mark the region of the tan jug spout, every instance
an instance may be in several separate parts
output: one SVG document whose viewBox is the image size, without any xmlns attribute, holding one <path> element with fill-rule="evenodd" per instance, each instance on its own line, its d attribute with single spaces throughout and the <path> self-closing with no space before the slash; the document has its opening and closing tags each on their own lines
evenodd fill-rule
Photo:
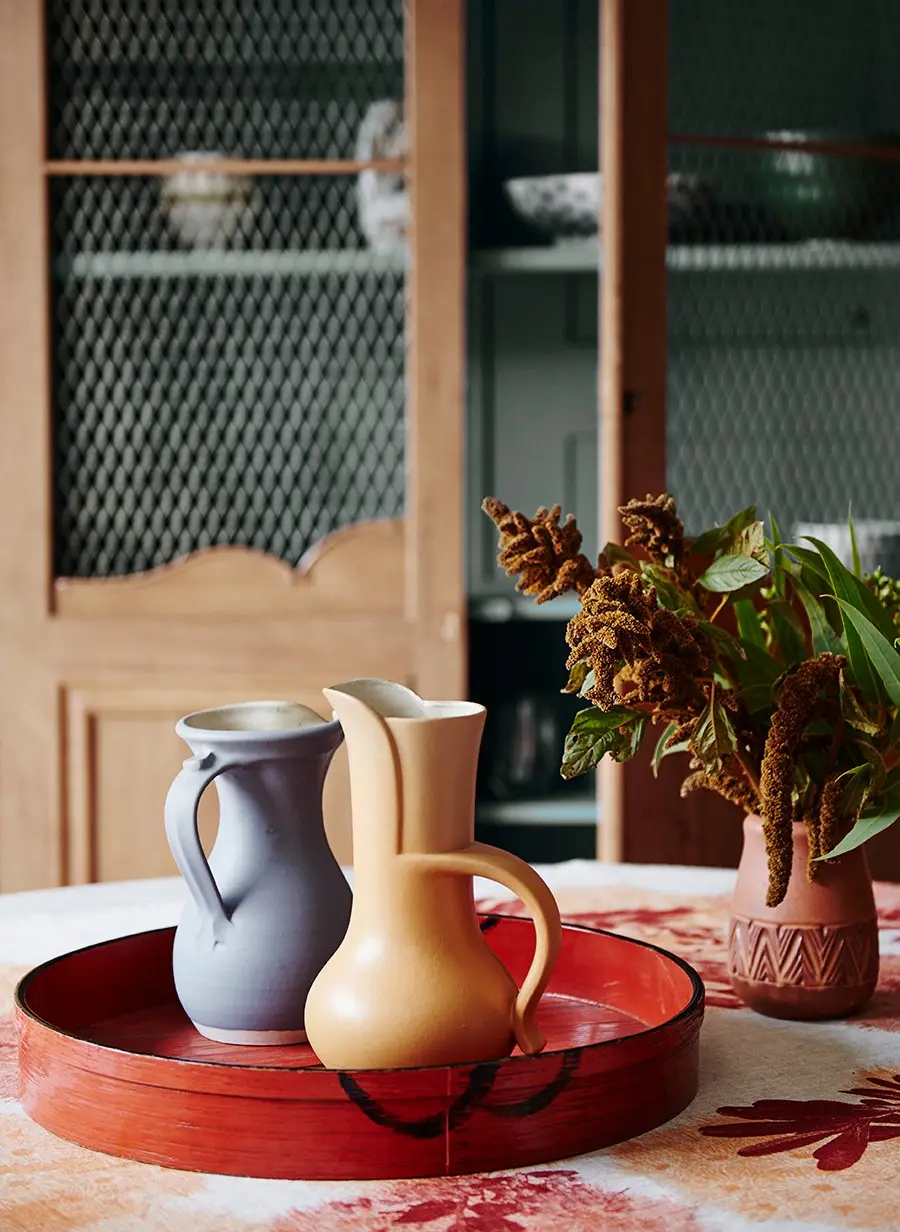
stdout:
<svg viewBox="0 0 900 1232">
<path fill-rule="evenodd" d="M 477 761 L 486 710 L 477 703 L 425 701 L 405 686 L 379 679 L 356 679 L 323 690 L 344 729 L 350 762 L 355 861 L 363 848 L 376 841 L 371 829 L 376 825 L 380 831 L 380 849 L 384 854 L 389 832 L 392 854 L 457 850 L 472 842 Z M 377 801 L 377 815 L 373 816 L 373 801 Z"/>
<path fill-rule="evenodd" d="M 358 678 L 323 689 L 324 696 L 329 700 L 343 725 L 344 717 L 341 707 L 345 698 L 358 702 L 361 710 L 383 718 L 424 718 L 427 711 L 426 703 L 407 687 L 390 681 L 373 678 Z"/>
</svg>

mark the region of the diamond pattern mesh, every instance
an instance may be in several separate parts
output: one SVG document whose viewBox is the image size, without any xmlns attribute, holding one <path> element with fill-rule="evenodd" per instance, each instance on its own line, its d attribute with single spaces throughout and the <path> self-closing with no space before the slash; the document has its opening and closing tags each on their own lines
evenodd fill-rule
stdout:
<svg viewBox="0 0 900 1232">
<path fill-rule="evenodd" d="M 776 515 L 786 532 L 799 521 L 842 522 L 851 501 L 856 519 L 897 517 L 896 481 L 900 456 L 900 161 L 739 149 L 671 143 L 670 167 L 699 183 L 691 244 L 669 248 L 668 481 L 692 533 L 753 501 Z M 723 5 L 713 0 L 672 0 L 670 131 L 744 138 L 780 133 L 866 145 L 899 144 L 900 95 L 891 52 L 900 37 L 900 10 L 879 0 L 825 0 L 817 6 L 761 0 L 757 5 Z"/>
<path fill-rule="evenodd" d="M 245 157 L 350 157 L 362 113 L 373 99 L 403 96 L 403 17 L 401 0 L 332 0 L 328 3 L 298 3 L 294 0 L 121 0 L 101 5 L 94 0 L 48 0 L 49 150 L 55 158 L 158 158 L 186 150 L 215 150 Z"/>
<path fill-rule="evenodd" d="M 324 534 L 360 519 L 400 515 L 404 504 L 404 263 L 402 252 L 371 253 L 359 226 L 356 176 L 217 176 L 206 172 L 190 177 L 70 177 L 50 180 L 54 285 L 55 569 L 57 576 L 106 576 L 145 570 L 211 544 L 244 544 L 296 563 Z M 282 0 L 202 0 L 179 2 L 48 0 L 48 141 L 51 157 L 73 159 L 165 158 L 196 150 L 256 159 L 353 157 L 361 122 L 373 100 L 403 97 L 403 0 L 343 0 L 321 5 Z"/>
<path fill-rule="evenodd" d="M 400 277 L 364 273 L 316 276 L 69 279 L 59 287 L 56 304 L 56 576 L 103 576 L 147 569 L 209 544 L 246 544 L 297 563 L 306 549 L 330 531 L 363 518 L 399 515 L 403 508 L 404 393 L 403 374 L 404 305 Z"/>
<path fill-rule="evenodd" d="M 196 236 L 188 227 L 194 215 L 199 216 L 204 204 L 184 198 L 180 217 L 168 203 L 166 179 L 159 177 L 91 177 L 54 179 L 51 183 L 51 212 L 55 253 L 63 259 L 59 272 L 67 272 L 70 262 L 85 254 L 108 252 L 187 251 L 197 246 Z M 248 180 L 243 177 L 222 177 L 222 184 L 238 185 L 239 197 L 221 207 L 222 223 L 206 247 L 258 251 L 283 250 L 341 250 L 365 248 L 365 241 L 357 225 L 356 176 L 265 176 Z"/>
<path fill-rule="evenodd" d="M 102 576 L 144 570 L 210 544 L 242 543 L 280 556 L 293 564 L 329 531 L 363 518 L 401 515 L 404 501 L 404 303 L 402 261 L 387 269 L 365 250 L 357 224 L 353 177 L 260 177 L 257 208 L 240 211 L 234 231 L 209 250 L 193 253 L 160 207 L 160 183 L 154 179 L 88 178 L 55 182 L 52 194 L 55 258 L 55 535 L 57 576 Z M 218 272 L 230 251 L 247 262 L 228 276 Z M 187 256 L 201 256 L 205 277 L 187 274 Z M 268 274 L 258 264 L 265 259 L 275 262 Z M 152 258 L 165 261 L 158 274 Z"/>
</svg>

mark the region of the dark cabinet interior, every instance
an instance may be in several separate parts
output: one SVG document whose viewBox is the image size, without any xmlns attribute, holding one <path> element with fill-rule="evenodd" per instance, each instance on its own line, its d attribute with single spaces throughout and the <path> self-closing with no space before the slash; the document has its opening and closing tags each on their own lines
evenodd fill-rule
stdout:
<svg viewBox="0 0 900 1232">
<path fill-rule="evenodd" d="M 843 521 L 851 504 L 857 521 L 897 519 L 893 480 L 900 465 L 900 422 L 896 409 L 900 353 L 900 166 L 865 157 L 821 157 L 809 182 L 804 164 L 786 164 L 754 143 L 768 133 L 798 133 L 867 147 L 900 140 L 900 89 L 895 70 L 900 12 L 889 0 L 741 4 L 719 0 L 671 0 L 669 8 L 669 170 L 690 184 L 701 204 L 691 226 L 677 231 L 671 212 L 668 269 L 667 487 L 676 497 L 689 533 L 695 534 L 754 501 L 761 516 L 776 515 L 784 534 L 809 523 L 829 525 Z M 495 532 L 478 507 L 487 493 L 527 512 L 556 501 L 577 514 L 589 554 L 598 546 L 597 313 L 599 251 L 595 240 L 554 244 L 515 215 L 502 186 L 506 178 L 598 169 L 598 8 L 588 0 L 487 0 L 469 8 L 469 112 L 470 184 L 468 552 L 472 694 L 513 715 L 517 697 L 565 683 L 563 623 L 575 606 L 558 600 L 538 615 L 494 565 Z M 506 844 L 535 859 L 564 858 L 570 841 L 590 841 L 589 822 L 543 825 L 544 800 L 554 799 L 556 823 L 586 784 L 564 784 L 555 796 L 539 781 L 530 808 L 524 796 L 505 817 L 530 820 L 503 832 Z M 480 793 L 482 818 L 499 817 L 490 791 L 492 743 L 486 742 Z M 814 180 L 815 206 L 798 199 Z"/>
</svg>

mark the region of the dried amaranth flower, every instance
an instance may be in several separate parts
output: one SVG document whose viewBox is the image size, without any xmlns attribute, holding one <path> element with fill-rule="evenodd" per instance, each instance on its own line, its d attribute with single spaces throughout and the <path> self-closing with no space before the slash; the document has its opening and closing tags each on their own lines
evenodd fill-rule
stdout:
<svg viewBox="0 0 900 1232">
<path fill-rule="evenodd" d="M 530 519 L 520 512 L 512 511 L 498 499 L 486 498 L 481 507 L 494 522 L 500 532 L 498 561 L 510 577 L 519 575 L 517 589 L 542 603 L 570 590 L 583 593 L 596 578 L 596 571 L 586 556 L 581 553 L 582 536 L 573 515 L 569 514 L 565 522 L 560 526 L 561 506 L 555 505 L 551 510 L 541 506 Z"/>
<path fill-rule="evenodd" d="M 704 769 L 697 769 L 682 782 L 680 793 L 682 799 L 695 790 L 707 790 L 712 791 L 739 807 L 744 813 L 751 814 L 756 810 L 758 804 L 754 790 L 744 778 L 737 777 L 725 771 L 717 772 L 710 772 Z"/>
<path fill-rule="evenodd" d="M 649 494 L 642 500 L 632 499 L 618 509 L 629 535 L 625 541 L 625 547 L 637 545 L 644 548 L 650 560 L 655 563 L 677 567 L 681 564 L 684 548 L 684 526 L 677 513 L 676 504 L 671 495 L 664 493 L 655 497 Z"/>
<path fill-rule="evenodd" d="M 692 617 L 682 617 L 658 606 L 655 590 L 638 573 L 627 571 L 597 579 L 582 597 L 582 609 L 568 624 L 566 638 L 571 650 L 568 666 L 587 659 L 594 674 L 593 686 L 583 693 L 605 710 L 626 702 L 652 705 L 655 718 L 683 718 L 686 710 L 702 708 L 705 700 L 698 680 L 709 667 L 707 655 L 696 639 L 697 623 Z"/>
<path fill-rule="evenodd" d="M 840 655 L 824 654 L 800 664 L 785 676 L 776 708 L 771 721 L 762 761 L 760 784 L 760 803 L 769 869 L 769 884 L 766 902 L 769 907 L 777 906 L 785 897 L 792 869 L 792 823 L 794 818 L 793 795 L 795 784 L 795 757 L 806 727 L 815 716 L 820 696 L 825 690 L 837 688 L 845 661 Z"/>
</svg>

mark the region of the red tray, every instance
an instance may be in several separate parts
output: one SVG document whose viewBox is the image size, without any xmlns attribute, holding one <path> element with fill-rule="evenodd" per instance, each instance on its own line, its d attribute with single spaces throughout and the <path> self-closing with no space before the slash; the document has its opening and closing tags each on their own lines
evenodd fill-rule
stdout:
<svg viewBox="0 0 900 1232">
<path fill-rule="evenodd" d="M 660 1125 L 685 1108 L 696 1094 L 704 985 L 688 964 L 658 948 L 599 930 L 565 926 L 560 958 L 538 1016 L 549 1041 L 541 1056 L 437 1068 L 347 1072 L 325 1070 L 307 1045 L 265 1048 L 216 1044 L 196 1034 L 176 999 L 171 970 L 173 928 L 141 933 L 70 953 L 38 967 L 22 980 L 16 998 L 22 1104 L 30 1117 L 57 1135 L 98 1151 L 180 1169 L 271 1178 L 366 1179 L 460 1174 L 549 1161 L 607 1146 Z M 535 936 L 529 920 L 492 915 L 480 917 L 487 941 L 518 981 L 525 976 Z"/>
</svg>

